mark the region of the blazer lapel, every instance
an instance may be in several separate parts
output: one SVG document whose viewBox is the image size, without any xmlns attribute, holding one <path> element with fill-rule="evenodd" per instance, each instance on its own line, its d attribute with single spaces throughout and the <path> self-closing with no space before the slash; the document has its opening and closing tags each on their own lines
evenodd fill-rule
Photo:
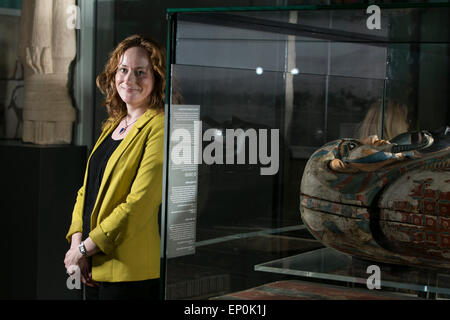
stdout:
<svg viewBox="0 0 450 320">
<path fill-rule="evenodd" d="M 99 204 L 99 199 L 103 198 L 104 189 L 107 182 L 120 157 L 134 139 L 145 125 L 149 121 L 158 113 L 153 109 L 148 109 L 138 120 L 113 153 L 108 161 L 103 175 L 98 194 L 92 213 L 97 212 L 97 208 Z M 100 138 L 97 146 L 109 136 L 114 130 L 119 122 L 116 122 L 108 131 L 102 138 Z M 91 220 L 91 226 L 94 219 L 94 215 L 92 215 Z M 95 220 L 97 215 L 95 214 Z"/>
</svg>

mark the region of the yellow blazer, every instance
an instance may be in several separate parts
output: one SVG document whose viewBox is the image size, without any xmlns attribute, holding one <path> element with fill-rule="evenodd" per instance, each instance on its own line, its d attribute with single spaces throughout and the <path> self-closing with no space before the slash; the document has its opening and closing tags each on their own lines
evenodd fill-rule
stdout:
<svg viewBox="0 0 450 320">
<path fill-rule="evenodd" d="M 91 229 L 89 236 L 102 251 L 92 257 L 92 278 L 97 281 L 117 282 L 126 281 L 134 281 L 160 278 L 160 238 L 158 230 L 158 211 L 162 198 L 163 152 L 164 136 L 164 114 L 149 108 L 139 119 L 113 153 L 106 166 L 91 217 Z M 79 189 L 73 211 L 71 225 L 66 237 L 70 244 L 72 234 L 82 231 L 83 211 L 89 163 L 92 154 L 105 139 L 114 131 L 121 119 L 103 130 L 89 157 L 85 173 L 83 186 Z"/>
</svg>

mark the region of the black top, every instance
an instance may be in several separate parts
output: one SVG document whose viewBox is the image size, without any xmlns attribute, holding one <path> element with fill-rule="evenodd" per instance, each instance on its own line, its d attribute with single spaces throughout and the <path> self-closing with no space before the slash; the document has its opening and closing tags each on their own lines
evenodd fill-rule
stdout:
<svg viewBox="0 0 450 320">
<path fill-rule="evenodd" d="M 114 151 L 123 139 L 121 140 L 113 140 L 111 135 L 100 144 L 91 157 L 89 162 L 88 175 L 85 193 L 85 198 L 83 214 L 83 239 L 87 238 L 90 231 L 90 220 L 92 212 L 98 193 L 107 162 Z"/>
</svg>

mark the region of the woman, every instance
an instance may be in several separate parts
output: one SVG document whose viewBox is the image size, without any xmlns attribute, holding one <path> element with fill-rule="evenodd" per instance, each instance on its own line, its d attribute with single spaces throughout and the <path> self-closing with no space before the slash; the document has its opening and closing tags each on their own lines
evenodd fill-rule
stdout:
<svg viewBox="0 0 450 320">
<path fill-rule="evenodd" d="M 71 225 L 66 237 L 71 245 L 64 260 L 67 271 L 73 264 L 80 268 L 82 281 L 85 285 L 87 299 L 122 299 L 155 298 L 159 296 L 160 241 L 158 229 L 158 210 L 161 202 L 164 131 L 165 75 L 165 50 L 157 43 L 135 34 L 122 41 L 112 53 L 103 73 L 97 77 L 97 85 L 106 98 L 106 105 L 109 117 L 103 126 L 101 134 L 88 160 L 83 186 L 79 189 L 73 212 Z"/>
</svg>

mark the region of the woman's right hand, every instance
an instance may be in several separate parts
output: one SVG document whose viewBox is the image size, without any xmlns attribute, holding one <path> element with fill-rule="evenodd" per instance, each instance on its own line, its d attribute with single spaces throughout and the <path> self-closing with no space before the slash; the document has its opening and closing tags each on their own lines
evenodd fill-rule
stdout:
<svg viewBox="0 0 450 320">
<path fill-rule="evenodd" d="M 79 269 L 80 267 L 81 279 L 82 283 L 89 286 L 94 287 L 99 285 L 96 281 L 92 280 L 92 276 L 90 263 L 89 258 L 85 257 L 83 257 L 79 260 L 78 265 Z M 82 233 L 80 232 L 72 235 L 71 248 L 78 248 L 78 247 L 81 242 L 82 238 Z"/>
<path fill-rule="evenodd" d="M 73 234 L 71 238 L 71 248 L 76 247 L 78 247 L 81 242 L 82 238 L 82 233 L 80 232 Z"/>
</svg>

